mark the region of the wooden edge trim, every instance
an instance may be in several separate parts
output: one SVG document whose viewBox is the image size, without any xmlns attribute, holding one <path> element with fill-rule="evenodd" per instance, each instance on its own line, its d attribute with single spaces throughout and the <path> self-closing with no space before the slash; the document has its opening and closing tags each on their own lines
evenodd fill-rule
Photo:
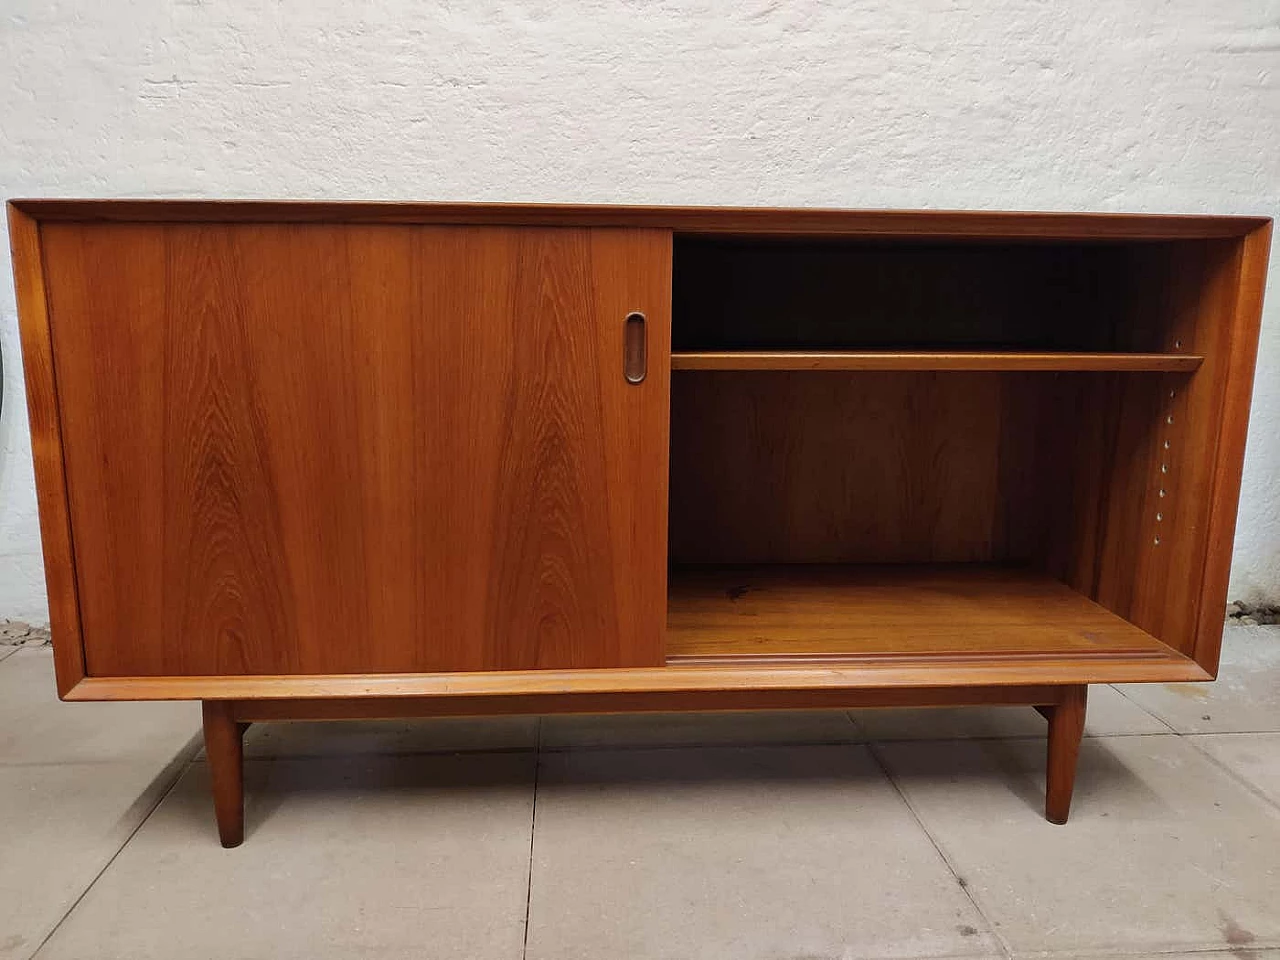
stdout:
<svg viewBox="0 0 1280 960">
<path fill-rule="evenodd" d="M 1206 680 L 1210 676 L 1191 659 L 1171 650 L 1165 658 L 1121 658 L 1085 661 L 1067 659 L 1003 665 L 995 659 L 987 664 L 914 663 L 870 664 L 851 667 L 690 667 L 440 674 L 405 674 L 316 676 L 104 677 L 82 679 L 64 698 L 72 700 L 153 700 L 224 699 L 228 700 L 408 698 L 529 697 L 688 694 L 690 699 L 736 691 L 756 697 L 779 691 L 856 690 L 919 688 L 1016 687 L 1093 683 Z"/>
<path fill-rule="evenodd" d="M 230 701 L 232 716 L 240 722 L 311 720 L 393 719 L 422 717 L 560 714 L 641 713 L 646 712 L 838 709 L 996 705 L 1054 706 L 1072 686 L 1012 686 L 1000 687 L 917 688 L 852 690 L 775 691 L 764 694 L 752 691 L 724 691 L 718 694 L 548 694 L 539 696 L 430 698 L 347 698 L 299 700 L 254 700 Z"/>
<path fill-rule="evenodd" d="M 1170 647 L 1151 637 L 1149 645 L 1099 650 L 1064 650 L 999 651 L 976 653 L 934 653 L 923 656 L 917 653 L 890 652 L 857 654 L 787 653 L 765 654 L 677 654 L 668 656 L 667 666 L 677 668 L 700 667 L 798 667 L 823 665 L 836 668 L 855 669 L 871 665 L 903 664 L 918 667 L 926 657 L 932 665 L 961 667 L 970 666 L 989 667 L 995 665 L 1004 667 L 1031 662 L 1061 663 L 1068 660 L 1073 663 L 1113 660 L 1122 660 L 1127 663 L 1140 660 L 1168 662 Z"/>
<path fill-rule="evenodd" d="M 1203 356 L 1187 354 L 1045 352 L 1005 352 L 801 351 L 684 351 L 671 354 L 671 369 L 677 371 L 700 370 L 705 371 L 794 370 L 798 371 L 887 370 L 918 371 L 941 370 L 985 371 L 1084 371 L 1193 372 L 1203 364 Z"/>
<path fill-rule="evenodd" d="M 696 235 L 896 236 L 925 234 L 945 238 L 984 237 L 1066 239 L 1177 239 L 1241 237 L 1270 222 L 1266 218 L 1193 215 L 1047 212 L 941 211 L 655 206 L 345 201 L 160 200 L 121 199 L 13 199 L 10 205 L 40 220 L 163 222 L 348 222 L 645 227 L 660 228 Z"/>
<path fill-rule="evenodd" d="M 1211 676 L 1217 677 L 1242 479 L 1242 467 L 1246 443 L 1272 231 L 1270 220 L 1251 231 L 1242 242 L 1237 296 L 1232 316 L 1230 345 L 1220 417 L 1221 426 L 1214 461 L 1205 557 L 1193 654 L 1197 663 L 1211 665 Z"/>
<path fill-rule="evenodd" d="M 51 332 L 38 222 L 18 205 L 10 203 L 7 211 L 27 405 L 38 503 L 43 557 L 54 651 L 55 671 L 59 695 L 65 698 L 86 677 L 77 590 Z"/>
</svg>

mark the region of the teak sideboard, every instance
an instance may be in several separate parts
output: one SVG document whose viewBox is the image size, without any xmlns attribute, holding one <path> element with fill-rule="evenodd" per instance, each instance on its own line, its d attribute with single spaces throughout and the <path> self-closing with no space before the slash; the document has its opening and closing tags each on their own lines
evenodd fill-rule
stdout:
<svg viewBox="0 0 1280 960">
<path fill-rule="evenodd" d="M 1047 818 L 1066 821 L 1090 683 L 1210 679 L 1217 668 L 1271 224 L 1267 218 L 443 204 L 14 200 L 9 217 L 59 694 L 66 700 L 200 699 L 220 837 L 230 847 L 243 839 L 242 732 L 251 721 L 533 713 L 826 708 L 993 703 L 1035 705 L 1048 719 Z"/>
</svg>

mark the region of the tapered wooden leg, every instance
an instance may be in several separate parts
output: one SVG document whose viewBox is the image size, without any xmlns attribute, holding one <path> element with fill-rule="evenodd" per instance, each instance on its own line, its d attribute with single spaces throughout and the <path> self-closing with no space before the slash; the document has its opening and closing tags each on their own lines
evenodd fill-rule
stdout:
<svg viewBox="0 0 1280 960">
<path fill-rule="evenodd" d="M 231 703 L 224 701 L 203 701 L 203 728 L 207 761 L 210 772 L 216 819 L 222 846 L 226 848 L 236 847 L 242 843 L 244 834 L 243 773 L 243 733 L 249 724 L 239 723 L 233 717 Z"/>
<path fill-rule="evenodd" d="M 1048 719 L 1046 818 L 1054 824 L 1066 824 L 1070 810 L 1079 752 L 1085 722 L 1087 695 L 1087 685 L 1065 687 L 1063 698 L 1058 704 L 1039 709 Z"/>
</svg>

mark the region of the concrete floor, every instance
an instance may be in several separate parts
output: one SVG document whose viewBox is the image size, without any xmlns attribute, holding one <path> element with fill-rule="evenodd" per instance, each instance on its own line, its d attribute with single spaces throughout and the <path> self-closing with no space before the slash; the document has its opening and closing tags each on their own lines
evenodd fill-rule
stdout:
<svg viewBox="0 0 1280 960">
<path fill-rule="evenodd" d="M 58 704 L 48 649 L 0 650 L 0 958 L 487 958 L 557 960 L 1070 956 L 1280 958 L 1280 627 L 1232 627 L 1228 632 L 1222 679 L 1217 684 L 1093 688 L 1072 822 L 1056 828 L 1041 819 L 1043 722 L 1026 707 L 962 710 L 258 726 L 248 735 L 248 841 L 232 852 L 217 845 L 193 704 Z"/>
</svg>

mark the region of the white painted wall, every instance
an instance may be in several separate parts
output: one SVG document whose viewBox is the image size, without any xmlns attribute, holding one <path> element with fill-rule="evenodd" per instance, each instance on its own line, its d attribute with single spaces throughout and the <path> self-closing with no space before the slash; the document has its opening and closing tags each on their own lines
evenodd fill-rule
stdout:
<svg viewBox="0 0 1280 960">
<path fill-rule="evenodd" d="M 0 0 L 0 196 L 126 196 L 368 198 L 1153 211 L 1276 214 L 1280 199 L 1280 4 L 1273 0 L 1132 0 L 1122 3 L 993 0 L 785 0 L 628 2 L 337 0 Z M 1273 264 L 1231 596 L 1280 599 L 1280 267 Z M 0 617 L 46 618 L 11 284 L 3 277 L 0 316 L 6 378 L 0 434 Z"/>
</svg>

